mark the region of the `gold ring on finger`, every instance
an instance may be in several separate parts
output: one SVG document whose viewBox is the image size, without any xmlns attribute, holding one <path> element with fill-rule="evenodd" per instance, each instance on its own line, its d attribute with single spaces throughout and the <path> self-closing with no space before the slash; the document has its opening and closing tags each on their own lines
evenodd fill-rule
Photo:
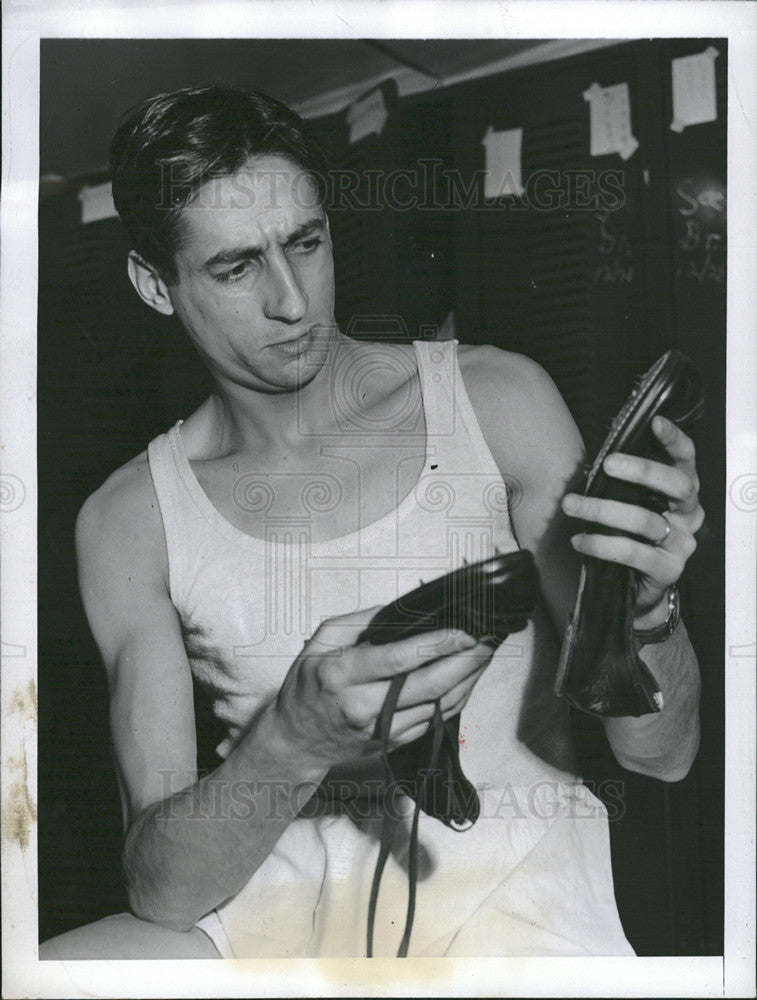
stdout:
<svg viewBox="0 0 757 1000">
<path fill-rule="evenodd" d="M 668 537 L 670 533 L 671 529 L 671 524 L 668 518 L 664 512 L 660 515 L 663 519 L 666 527 L 665 534 L 659 540 L 654 543 L 655 547 L 661 547 Z"/>
</svg>

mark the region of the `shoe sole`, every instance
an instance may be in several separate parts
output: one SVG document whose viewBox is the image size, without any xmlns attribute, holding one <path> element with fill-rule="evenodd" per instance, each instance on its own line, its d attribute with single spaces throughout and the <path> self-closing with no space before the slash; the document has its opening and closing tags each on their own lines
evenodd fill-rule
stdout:
<svg viewBox="0 0 757 1000">
<path fill-rule="evenodd" d="M 662 710 L 662 694 L 656 680 L 635 651 L 631 618 L 633 606 L 633 571 L 627 567 L 584 556 L 576 601 L 562 646 L 554 688 L 555 693 L 583 712 L 603 716 L 638 716 Z M 614 420 L 588 475 L 585 495 L 640 505 L 658 512 L 667 509 L 668 499 L 656 492 L 609 476 L 602 467 L 607 454 L 618 451 L 670 464 L 672 460 L 651 429 L 653 417 L 662 414 L 684 431 L 701 415 L 703 404 L 700 377 L 692 362 L 678 350 L 667 351 L 642 377 Z M 590 523 L 590 533 L 620 534 L 617 530 Z"/>
<path fill-rule="evenodd" d="M 640 504 L 655 510 L 665 509 L 666 504 L 659 495 L 636 485 L 622 482 L 609 476 L 603 469 L 604 460 L 612 452 L 640 455 L 671 465 L 670 456 L 652 432 L 651 425 L 653 418 L 658 415 L 666 417 L 684 431 L 701 416 L 703 405 L 701 382 L 697 370 L 690 359 L 677 350 L 669 350 L 643 375 L 615 418 L 588 475 L 585 495 Z"/>
</svg>

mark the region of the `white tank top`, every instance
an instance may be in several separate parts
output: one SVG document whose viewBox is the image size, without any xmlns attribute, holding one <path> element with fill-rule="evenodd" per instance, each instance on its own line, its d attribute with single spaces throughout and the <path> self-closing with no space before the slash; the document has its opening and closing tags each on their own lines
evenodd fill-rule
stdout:
<svg viewBox="0 0 757 1000">
<path fill-rule="evenodd" d="M 180 423 L 148 445 L 148 458 L 165 528 L 171 598 L 180 615 L 193 676 L 207 694 L 226 735 L 216 750 L 223 758 L 233 748 L 256 710 L 274 697 L 296 655 L 324 618 L 387 603 L 417 586 L 470 562 L 518 547 L 511 527 L 507 487 L 478 426 L 457 362 L 456 342 L 415 342 L 427 435 L 397 435 L 398 462 L 425 457 L 417 482 L 389 513 L 359 531 L 323 541 L 311 540 L 309 519 L 339 501 L 339 483 L 331 476 L 303 476 L 302 517 L 277 516 L 275 486 L 264 470 L 237 483 L 236 501 L 264 515 L 266 538 L 248 536 L 221 516 L 202 489 L 184 451 Z M 483 815 L 470 831 L 461 835 L 424 816 L 419 837 L 432 873 L 420 882 L 410 954 L 630 954 L 613 901 L 604 807 L 570 776 L 570 739 L 567 707 L 551 693 L 559 646 L 541 609 L 527 629 L 507 638 L 478 682 L 461 716 L 460 759 L 465 773 L 480 788 Z M 234 954 L 252 957 L 361 956 L 365 948 L 365 920 L 378 832 L 340 815 L 293 821 L 247 887 L 217 910 Z M 553 888 L 541 892 L 552 918 L 522 919 L 515 901 L 503 902 L 510 870 L 519 870 L 549 833 L 554 861 L 539 860 L 539 881 L 551 869 L 556 879 L 574 871 L 572 891 L 585 884 L 589 911 L 582 923 L 572 906 L 556 905 Z M 402 932 L 406 883 L 401 850 L 385 870 L 376 920 L 374 955 L 394 954 Z M 483 930 L 493 908 L 507 911 L 508 930 Z M 349 460 L 351 441 L 339 439 L 329 449 Z M 575 802 L 583 803 L 584 822 L 575 823 Z M 454 883 L 459 898 L 439 905 Z"/>
</svg>

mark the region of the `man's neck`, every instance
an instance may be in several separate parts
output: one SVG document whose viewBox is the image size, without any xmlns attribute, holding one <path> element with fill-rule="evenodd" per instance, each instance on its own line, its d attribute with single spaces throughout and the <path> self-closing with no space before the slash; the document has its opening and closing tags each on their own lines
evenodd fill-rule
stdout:
<svg viewBox="0 0 757 1000">
<path fill-rule="evenodd" d="M 324 346 L 326 357 L 313 378 L 291 391 L 263 392 L 216 378 L 214 429 L 218 450 L 223 453 L 255 454 L 263 448 L 289 452 L 312 447 L 313 440 L 320 435 L 332 435 L 338 431 L 333 403 L 338 390 L 334 383 L 338 370 L 337 358 L 346 351 L 360 350 L 360 345 L 337 332 Z"/>
</svg>

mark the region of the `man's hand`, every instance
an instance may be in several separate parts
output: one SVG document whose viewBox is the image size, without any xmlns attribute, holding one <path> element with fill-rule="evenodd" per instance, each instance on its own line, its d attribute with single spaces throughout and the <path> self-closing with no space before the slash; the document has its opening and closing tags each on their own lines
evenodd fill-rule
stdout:
<svg viewBox="0 0 757 1000">
<path fill-rule="evenodd" d="M 613 477 L 651 489 L 668 497 L 668 510 L 663 516 L 638 506 L 570 493 L 563 498 L 562 507 L 567 515 L 621 530 L 625 535 L 579 534 L 570 539 L 573 545 L 582 554 L 627 565 L 636 570 L 638 582 L 635 621 L 638 628 L 654 627 L 665 615 L 657 610 L 669 587 L 679 579 L 687 561 L 696 548 L 695 534 L 704 522 L 704 513 L 698 499 L 699 480 L 696 473 L 694 445 L 688 436 L 665 418 L 658 416 L 653 419 L 652 430 L 673 460 L 671 465 L 619 453 L 610 454 L 604 461 L 604 470 Z"/>
<path fill-rule="evenodd" d="M 694 546 L 694 534 L 704 519 L 698 500 L 693 445 L 686 436 L 662 419 L 653 421 L 654 432 L 673 459 L 673 466 L 628 457 L 625 471 L 614 471 L 609 463 L 608 474 L 658 489 L 668 497 L 670 531 L 662 546 L 655 546 L 667 532 L 666 518 L 632 505 L 604 503 L 578 495 L 586 459 L 580 434 L 566 405 L 547 373 L 527 359 L 491 348 L 471 348 L 464 353 L 466 385 L 487 442 L 503 476 L 521 487 L 510 516 L 520 547 L 532 550 L 541 571 L 542 594 L 558 638 L 562 637 L 575 605 L 582 553 L 633 566 L 640 580 L 636 626 L 649 629 L 665 621 L 667 604 L 659 598 L 679 575 Z M 699 743 L 698 712 L 699 680 L 698 666 L 683 626 L 667 642 L 643 646 L 640 654 L 659 681 L 666 701 L 663 711 L 638 718 L 612 718 L 602 720 L 617 760 L 626 768 L 664 780 L 680 780 L 691 766 Z M 627 537 L 588 534 L 569 545 L 570 525 L 563 513 L 620 528 Z"/>
<path fill-rule="evenodd" d="M 291 667 L 277 697 L 275 712 L 289 742 L 317 761 L 328 767 L 376 752 L 379 748 L 372 735 L 392 678 L 399 674 L 408 674 L 392 722 L 390 737 L 394 746 L 408 742 L 422 735 L 430 723 L 436 699 L 440 699 L 445 719 L 460 712 L 494 651 L 462 632 L 432 631 L 396 642 L 374 646 L 354 644 L 379 608 L 375 608 L 325 620 L 308 642 Z"/>
</svg>

